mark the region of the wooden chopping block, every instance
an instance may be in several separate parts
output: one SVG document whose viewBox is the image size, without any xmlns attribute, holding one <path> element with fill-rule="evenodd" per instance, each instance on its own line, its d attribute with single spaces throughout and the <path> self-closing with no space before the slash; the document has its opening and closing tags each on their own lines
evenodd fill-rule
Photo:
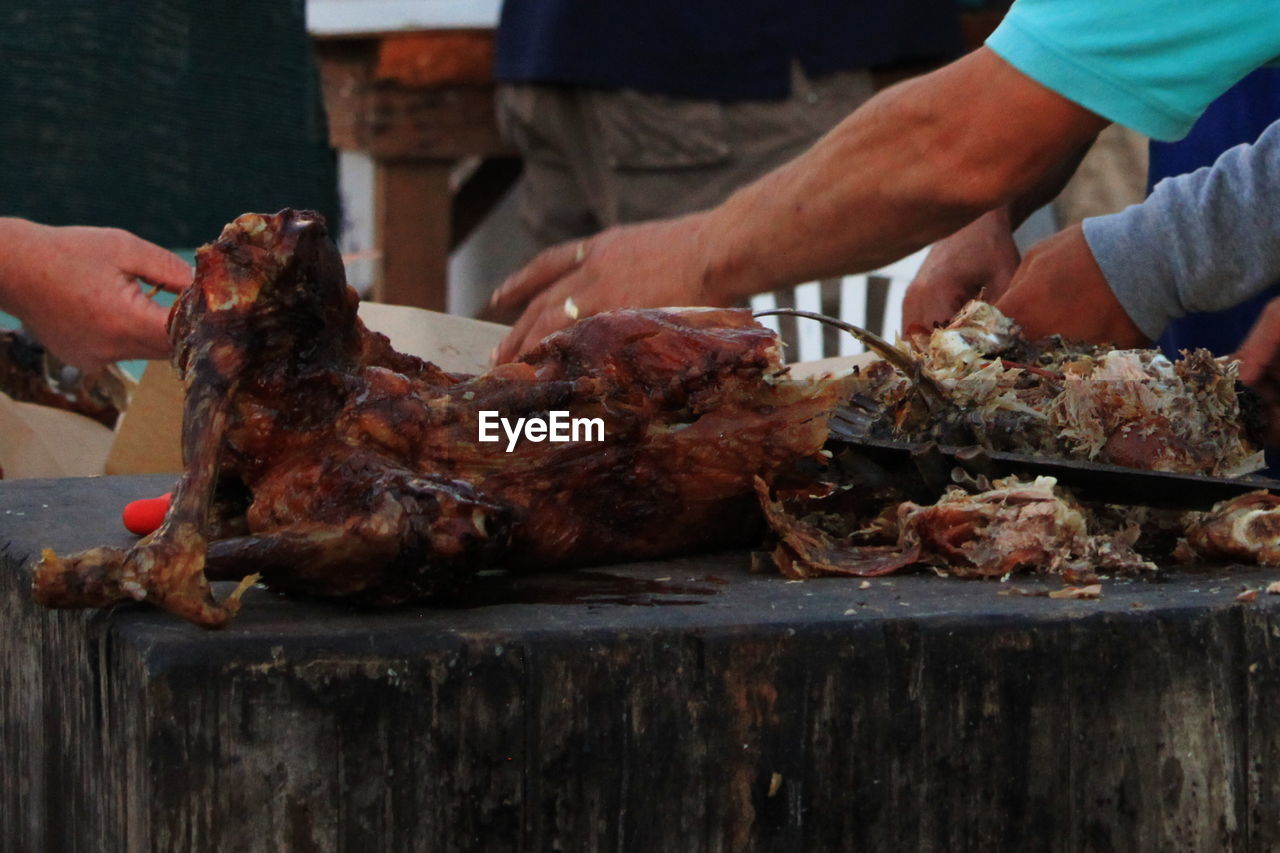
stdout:
<svg viewBox="0 0 1280 853">
<path fill-rule="evenodd" d="M 1280 847 L 1280 717 L 1280 595 L 1237 601 L 1239 586 L 1264 587 L 1280 570 L 1181 571 L 1164 583 L 1107 583 L 1096 601 L 997 595 L 1012 584 L 911 575 L 790 582 L 771 574 L 751 574 L 743 552 L 529 578 L 479 577 L 477 599 L 374 612 L 250 590 L 238 619 L 223 631 L 206 631 L 139 604 L 101 611 L 47 611 L 30 601 L 25 559 L 43 544 L 66 550 L 129 540 L 117 520 L 122 502 L 168 490 L 172 477 L 108 477 L 0 484 L 0 850 L 420 850 L 424 849 L 827 850 L 1273 850 Z"/>
</svg>

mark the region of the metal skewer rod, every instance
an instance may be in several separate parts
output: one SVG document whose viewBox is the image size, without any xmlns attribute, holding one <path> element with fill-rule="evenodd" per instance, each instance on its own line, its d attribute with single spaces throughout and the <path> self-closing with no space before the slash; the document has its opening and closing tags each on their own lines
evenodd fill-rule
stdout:
<svg viewBox="0 0 1280 853">
<path fill-rule="evenodd" d="M 910 355 L 873 332 L 836 318 L 812 312 L 795 309 L 780 308 L 753 312 L 753 317 L 772 316 L 793 316 L 812 320 L 841 329 L 858 339 L 870 349 L 917 383 L 927 398 L 932 396 L 931 402 L 942 404 L 948 401 L 947 393 L 929 376 L 923 372 L 919 363 Z"/>
</svg>

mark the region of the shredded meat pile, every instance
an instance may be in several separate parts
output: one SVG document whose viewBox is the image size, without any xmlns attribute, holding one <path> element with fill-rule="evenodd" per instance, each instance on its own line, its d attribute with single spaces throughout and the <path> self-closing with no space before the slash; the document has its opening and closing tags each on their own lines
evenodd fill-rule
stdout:
<svg viewBox="0 0 1280 853">
<path fill-rule="evenodd" d="M 1078 503 L 1050 477 L 1039 477 L 1028 483 L 1011 476 L 971 491 L 960 487 L 949 487 L 935 503 L 921 504 L 900 497 L 888 499 L 874 519 L 833 509 L 832 503 L 840 500 L 839 491 L 826 488 L 817 493 L 798 491 L 784 497 L 760 483 L 758 487 L 770 525 L 778 540 L 771 557 L 784 575 L 799 579 L 824 575 L 879 576 L 913 565 L 928 566 L 941 574 L 964 578 L 1002 577 L 1021 569 L 1062 576 L 1068 582 L 1091 582 L 1099 571 L 1134 573 L 1154 571 L 1157 566 L 1135 548 L 1143 529 L 1136 519 L 1125 513 L 1099 513 Z M 858 488 L 850 483 L 840 488 Z"/>
<path fill-rule="evenodd" d="M 791 381 L 780 366 L 777 338 L 743 311 L 699 309 L 624 311 L 592 317 L 548 339 L 519 361 L 474 377 L 448 374 L 430 363 L 393 351 L 385 337 L 367 330 L 356 316 L 357 296 L 347 285 L 339 258 L 317 214 L 286 210 L 274 215 L 245 214 L 226 227 L 217 241 L 198 250 L 196 281 L 175 306 L 170 322 L 176 365 L 187 388 L 182 439 L 186 468 L 163 526 L 128 550 L 100 548 L 65 557 L 46 551 L 34 574 L 35 597 L 49 606 L 104 606 L 120 600 L 146 600 L 207 627 L 226 623 L 238 609 L 240 591 L 257 576 L 274 589 L 385 604 L 425 598 L 489 567 L 534 569 L 651 558 L 752 542 L 759 534 L 759 512 L 752 481 L 820 450 L 827 436 L 826 415 L 847 394 L 850 380 Z M 545 415 L 553 409 L 604 421 L 604 441 L 521 442 L 509 453 L 504 443 L 479 443 L 479 412 L 494 411 L 509 419 Z M 208 580 L 246 578 L 240 589 L 222 601 L 215 600 Z"/>
<path fill-rule="evenodd" d="M 1233 476 L 1256 471 L 1264 464 L 1239 400 L 1236 363 L 1197 349 L 1173 363 L 1155 350 L 1118 350 L 1051 339 L 1034 343 L 1021 338 L 1017 326 L 988 303 L 971 302 L 948 325 L 884 351 L 885 358 L 859 370 L 851 405 L 841 413 L 845 434 L 918 443 L 928 442 L 1091 461 L 1151 470 Z M 772 557 L 785 576 L 800 578 L 823 574 L 880 575 L 917 563 L 957 577 L 993 577 L 1024 569 L 1060 575 L 1070 582 L 1092 581 L 1096 572 L 1154 572 L 1156 560 L 1200 558 L 1279 563 L 1280 500 L 1264 493 L 1228 500 L 1206 515 L 1080 504 L 1050 476 L 1027 483 L 1012 477 L 992 483 L 953 472 L 958 483 L 924 502 L 914 495 L 910 476 L 889 475 L 835 444 L 829 465 L 795 484 L 756 485 L 777 541 Z"/>
<path fill-rule="evenodd" d="M 1186 540 L 1179 545 L 1179 557 L 1188 562 L 1198 556 L 1206 558 L 1276 566 L 1280 564 L 1280 497 L 1267 492 L 1256 492 L 1219 503 L 1210 512 L 1194 514 L 1186 523 Z"/>
<path fill-rule="evenodd" d="M 1251 436 L 1237 396 L 1237 363 L 1198 348 L 1173 363 L 1156 350 L 1116 350 L 1098 346 L 1073 344 L 1054 338 L 1032 343 L 1021 338 L 1017 326 L 991 305 L 974 300 L 948 326 L 904 342 L 904 357 L 912 367 L 910 374 L 884 360 L 873 365 L 861 376 L 856 397 L 868 434 L 961 446 L 977 444 L 993 449 L 1100 462 L 1151 470 L 1239 477 L 1266 465 Z"/>
</svg>

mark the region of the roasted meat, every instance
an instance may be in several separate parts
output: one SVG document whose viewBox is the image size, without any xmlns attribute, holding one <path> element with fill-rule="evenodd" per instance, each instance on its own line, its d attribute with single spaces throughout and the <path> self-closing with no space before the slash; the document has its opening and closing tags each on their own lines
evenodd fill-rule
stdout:
<svg viewBox="0 0 1280 853">
<path fill-rule="evenodd" d="M 1135 525 L 1112 531 L 1099 530 L 1083 509 L 1055 488 L 1054 478 L 1041 476 L 1029 484 L 1011 478 L 975 495 L 958 488 L 949 489 L 934 505 L 921 506 L 908 502 L 899 505 L 900 548 L 919 551 L 920 561 L 959 577 L 1000 577 L 1019 569 L 1062 575 L 1070 582 L 1092 581 L 1095 570 L 1130 572 L 1156 569 L 1132 549 L 1139 532 Z"/>
<path fill-rule="evenodd" d="M 114 427 L 121 410 L 127 405 L 128 396 L 127 383 L 119 369 L 113 366 L 94 377 L 85 376 L 78 370 L 63 364 L 38 342 L 23 331 L 0 331 L 0 391 L 15 400 L 69 411 L 86 416 L 108 427 Z"/>
<path fill-rule="evenodd" d="M 1106 463 L 1150 470 L 1236 476 L 1258 470 L 1265 465 L 1242 409 L 1236 362 L 1197 349 L 1172 362 L 1156 350 L 1117 350 L 1053 338 L 1036 342 L 1021 339 L 1018 327 L 990 304 L 975 301 L 966 306 L 949 325 L 905 342 L 903 358 L 915 367 L 907 372 L 885 361 L 874 364 L 860 377 L 851 411 L 867 436 L 936 442 L 954 446 L 980 445 L 987 448 Z"/>
<path fill-rule="evenodd" d="M 226 227 L 217 241 L 198 250 L 195 282 L 174 307 L 169 326 L 186 395 L 182 440 L 186 467 L 164 525 L 128 550 L 100 548 L 62 558 L 46 550 L 33 578 L 37 600 L 52 606 L 103 606 L 119 600 L 147 600 L 202 625 L 222 625 L 235 614 L 240 590 L 217 602 L 207 581 L 257 576 L 274 589 L 383 604 L 426 598 L 490 566 L 526 570 L 638 559 L 747 543 L 759 528 L 753 480 L 820 450 L 826 437 L 826 414 L 848 391 L 849 380 L 795 381 L 780 367 L 777 338 L 743 311 L 701 309 L 622 311 L 589 318 L 549 338 L 521 360 L 474 377 L 448 374 L 430 363 L 394 351 L 384 336 L 368 331 L 356 316 L 357 296 L 346 284 L 341 262 L 317 214 L 286 210 L 274 215 L 245 214 Z M 507 419 L 544 418 L 553 410 L 603 423 L 603 440 L 505 442 L 480 442 L 480 413 L 495 412 Z"/>
<path fill-rule="evenodd" d="M 896 501 L 886 504 L 889 513 L 869 518 L 861 527 L 850 523 L 866 516 L 843 500 L 853 492 L 836 493 L 825 488 L 787 492 L 771 487 L 761 479 L 756 480 L 756 490 L 771 531 L 778 541 L 771 554 L 775 564 L 784 577 L 802 579 L 828 574 L 866 577 L 887 574 L 920 561 L 921 553 L 917 543 L 900 548 L 897 540 Z"/>
<path fill-rule="evenodd" d="M 1120 519 L 1101 521 L 1060 490 L 1052 477 L 1041 477 L 1030 483 L 1009 477 L 972 492 L 960 487 L 949 488 L 935 503 L 923 505 L 907 500 L 888 503 L 872 518 L 832 513 L 832 496 L 792 495 L 787 501 L 761 483 L 756 485 L 771 526 L 779 541 L 773 552 L 774 562 L 786 577 L 801 578 L 828 575 L 881 576 L 915 564 L 930 566 L 938 572 L 962 578 L 999 577 L 1021 570 L 1060 575 L 1072 582 L 1091 580 L 1096 571 L 1138 572 L 1156 569 L 1134 550 L 1139 528 Z"/>
<path fill-rule="evenodd" d="M 1180 555 L 1188 560 L 1197 556 L 1214 560 L 1225 560 L 1274 566 L 1280 565 L 1280 496 L 1265 492 L 1253 492 L 1218 504 L 1209 512 L 1195 514 L 1188 519 L 1185 532 L 1187 548 L 1180 548 Z"/>
<path fill-rule="evenodd" d="M 1156 568 L 1148 556 L 1170 557 L 1174 542 L 1168 513 L 1078 503 L 1051 480 L 980 482 L 958 470 L 936 470 L 920 457 L 909 467 L 885 472 L 869 456 L 855 466 L 859 439 L 943 444 L 1093 461 L 1143 469 L 1231 476 L 1257 470 L 1263 463 L 1241 402 L 1249 399 L 1236 382 L 1236 363 L 1197 349 L 1173 363 L 1154 350 L 1117 350 L 1055 339 L 1025 341 L 1016 325 L 989 304 L 972 301 L 948 325 L 894 346 L 872 339 L 883 359 L 859 369 L 850 405 L 840 408 L 837 436 L 853 443 L 843 454 L 835 441 L 830 466 L 804 488 L 757 487 L 765 513 L 779 541 L 772 554 L 781 572 L 791 578 L 828 574 L 877 575 L 920 563 L 959 577 L 998 577 L 1019 569 L 1059 574 L 1073 581 L 1087 580 L 1095 571 L 1144 572 Z M 1220 508 L 1188 532 L 1190 547 L 1209 557 L 1255 560 L 1280 559 L 1265 534 L 1268 523 L 1280 529 L 1260 508 L 1266 497 Z M 852 498 L 874 492 L 878 501 Z"/>
</svg>

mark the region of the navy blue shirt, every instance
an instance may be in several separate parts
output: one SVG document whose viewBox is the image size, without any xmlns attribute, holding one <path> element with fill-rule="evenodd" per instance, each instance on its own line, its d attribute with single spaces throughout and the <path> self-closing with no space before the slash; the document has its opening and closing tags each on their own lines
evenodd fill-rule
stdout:
<svg viewBox="0 0 1280 853">
<path fill-rule="evenodd" d="M 907 61 L 952 58 L 962 47 L 956 0 L 625 0 L 505 0 L 497 33 L 496 76 L 502 82 L 562 83 L 603 88 L 629 88 L 666 95 L 722 100 L 777 99 L 789 95 L 791 61 L 798 60 L 809 76 Z"/>
</svg>

